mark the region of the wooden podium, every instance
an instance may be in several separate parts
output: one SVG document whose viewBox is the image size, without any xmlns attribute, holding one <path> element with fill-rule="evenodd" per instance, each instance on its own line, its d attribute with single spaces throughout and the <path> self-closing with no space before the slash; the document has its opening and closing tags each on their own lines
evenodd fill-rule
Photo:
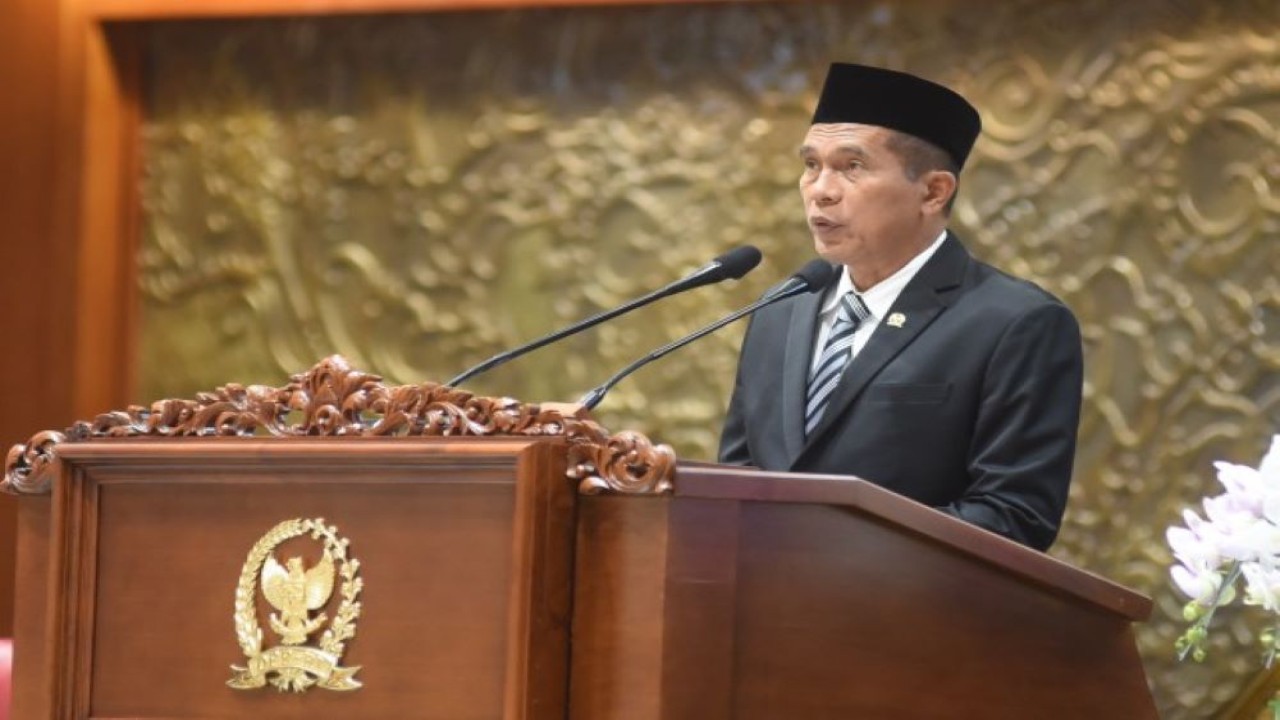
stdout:
<svg viewBox="0 0 1280 720">
<path fill-rule="evenodd" d="M 435 385 L 388 387 L 333 357 L 281 388 L 227 386 L 189 401 L 171 399 L 38 436 L 9 452 L 4 489 L 21 494 L 14 718 L 372 718 L 642 720 L 849 718 L 1155 718 L 1130 626 L 1151 612 L 1147 598 L 857 480 L 675 462 L 670 450 L 631 432 L 612 436 L 587 419 Z"/>
</svg>

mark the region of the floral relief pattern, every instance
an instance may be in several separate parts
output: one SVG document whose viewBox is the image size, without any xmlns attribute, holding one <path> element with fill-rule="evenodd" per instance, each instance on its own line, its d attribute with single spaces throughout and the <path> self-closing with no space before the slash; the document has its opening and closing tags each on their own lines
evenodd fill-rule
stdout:
<svg viewBox="0 0 1280 720">
<path fill-rule="evenodd" d="M 1212 486 L 1211 461 L 1256 459 L 1280 421 L 1280 19 L 1271 3 L 1143 0 L 1126 3 L 1017 0 L 983 8 L 952 0 L 859 3 L 817 2 L 450 13 L 399 16 L 163 24 L 152 28 L 146 114 L 139 401 L 180 396 L 228 382 L 272 382 L 335 352 L 395 383 L 441 382 L 491 355 L 664 284 L 738 243 L 758 244 L 766 262 L 745 280 L 664 301 L 479 376 L 467 390 L 535 402 L 574 399 L 631 360 L 746 303 L 812 254 L 797 193 L 795 152 L 828 60 L 843 59 L 908 69 L 952 85 L 982 109 L 985 128 L 963 177 L 952 226 L 976 254 L 1061 296 L 1080 316 L 1086 341 L 1087 383 L 1075 487 L 1055 556 L 1149 593 L 1157 611 L 1137 635 L 1164 718 L 1203 718 L 1229 705 L 1257 671 L 1253 650 L 1215 639 L 1206 666 L 1177 664 L 1174 654 L 1182 600 L 1170 587 L 1164 529 Z M 603 426 L 640 431 L 689 458 L 711 459 L 741 336 L 737 325 L 638 373 L 618 386 L 598 409 Z M 1245 628 L 1248 614 L 1225 612 L 1218 621 Z"/>
</svg>

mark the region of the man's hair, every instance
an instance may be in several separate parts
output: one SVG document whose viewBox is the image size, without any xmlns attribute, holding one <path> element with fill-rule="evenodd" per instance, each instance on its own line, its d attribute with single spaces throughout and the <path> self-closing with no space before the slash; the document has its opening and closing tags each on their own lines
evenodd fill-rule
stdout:
<svg viewBox="0 0 1280 720">
<path fill-rule="evenodd" d="M 956 188 L 944 209 L 945 215 L 950 215 L 958 191 L 959 167 L 949 153 L 930 142 L 909 134 L 890 129 L 885 145 L 902 162 L 907 179 L 917 181 L 924 173 L 932 171 L 947 171 L 957 178 Z"/>
</svg>

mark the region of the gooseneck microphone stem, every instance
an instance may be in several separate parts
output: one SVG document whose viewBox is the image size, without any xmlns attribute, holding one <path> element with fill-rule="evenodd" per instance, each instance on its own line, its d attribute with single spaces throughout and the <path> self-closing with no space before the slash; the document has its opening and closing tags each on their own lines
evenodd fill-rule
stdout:
<svg viewBox="0 0 1280 720">
<path fill-rule="evenodd" d="M 773 299 L 762 299 L 719 320 L 701 329 L 690 335 L 673 342 L 633 362 L 610 378 L 606 382 L 585 394 L 579 402 L 585 409 L 590 410 L 597 406 L 613 386 L 641 367 L 664 356 L 677 349 L 751 313 L 773 301 Z"/>
<path fill-rule="evenodd" d="M 476 375 L 537 349 L 668 296 L 728 279 L 739 279 L 757 266 L 761 259 L 761 252 L 753 246 L 748 245 L 736 248 L 718 257 L 684 278 L 622 305 L 596 314 L 574 324 L 511 350 L 498 354 L 479 364 L 470 368 L 448 381 L 447 386 L 456 387 Z"/>
<path fill-rule="evenodd" d="M 635 361 L 583 396 L 579 402 L 585 409 L 590 410 L 597 406 L 613 386 L 643 366 L 658 359 L 727 325 L 766 306 L 793 296 L 819 290 L 826 285 L 833 272 L 830 266 L 816 260 L 778 289 L 753 303 L 720 319 L 715 322 L 664 346 Z"/>
<path fill-rule="evenodd" d="M 455 388 L 472 377 L 517 357 L 626 313 L 672 294 L 669 286 L 655 291 L 615 308 L 598 313 L 570 326 L 557 331 L 512 350 L 500 353 L 456 376 L 446 384 Z"/>
</svg>

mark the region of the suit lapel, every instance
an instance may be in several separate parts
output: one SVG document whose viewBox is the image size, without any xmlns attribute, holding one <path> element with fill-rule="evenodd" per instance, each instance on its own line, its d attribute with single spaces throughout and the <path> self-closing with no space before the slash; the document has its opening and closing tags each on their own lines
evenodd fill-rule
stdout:
<svg viewBox="0 0 1280 720">
<path fill-rule="evenodd" d="M 818 315 L 823 300 L 833 284 L 839 282 L 838 274 L 823 292 L 808 293 L 797 298 L 793 304 L 788 332 L 782 380 L 783 430 L 785 446 L 788 457 L 795 458 L 802 451 L 805 441 L 804 430 L 804 412 L 809 371 L 818 323 Z"/>
<path fill-rule="evenodd" d="M 933 256 L 909 283 L 894 303 L 886 318 L 882 318 L 868 342 L 845 370 L 822 419 L 804 444 L 804 449 L 810 447 L 834 425 L 880 371 L 922 333 L 944 309 L 951 299 L 951 291 L 960 285 L 971 257 L 954 235 L 948 233 L 948 237 Z M 900 327 L 891 326 L 886 320 L 899 313 L 904 319 Z"/>
</svg>

